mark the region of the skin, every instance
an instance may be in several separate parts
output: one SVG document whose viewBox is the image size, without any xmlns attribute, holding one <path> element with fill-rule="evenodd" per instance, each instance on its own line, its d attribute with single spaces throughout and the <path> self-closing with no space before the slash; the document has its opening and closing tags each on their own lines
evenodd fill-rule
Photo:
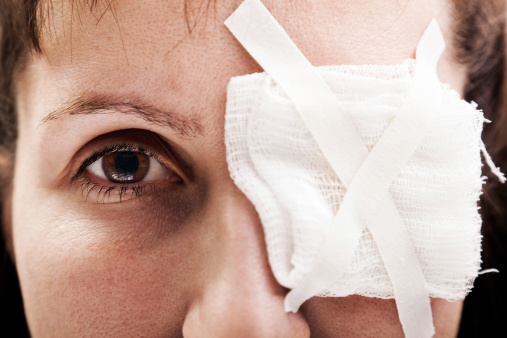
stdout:
<svg viewBox="0 0 507 338">
<path fill-rule="evenodd" d="M 227 83 L 231 77 L 262 71 L 221 23 L 239 6 L 240 1 L 217 1 L 208 8 L 198 0 L 189 3 L 186 23 L 182 1 L 148 1 L 120 0 L 108 9 L 102 3 L 92 11 L 76 2 L 72 11 L 70 2 L 54 1 L 45 22 L 42 39 L 43 55 L 31 58 L 18 83 L 19 136 L 12 200 L 12 230 L 15 261 L 18 269 L 29 327 L 34 337 L 62 336 L 99 336 L 278 337 L 403 336 L 394 301 L 354 296 L 343 298 L 311 298 L 297 314 L 284 312 L 283 300 L 287 290 L 277 283 L 268 263 L 262 226 L 253 206 L 234 184 L 227 169 L 223 130 Z M 413 57 L 418 40 L 433 17 L 437 17 L 448 44 L 452 41 L 448 6 L 444 0 L 380 1 L 268 1 L 263 2 L 312 64 L 394 64 Z M 100 147 L 120 142 L 141 143 L 154 152 L 184 180 L 182 185 L 160 180 L 139 199 L 126 196 L 120 204 L 114 194 L 105 199 L 92 190 L 86 200 L 79 185 L 70 181 L 85 159 Z M 110 111 L 99 114 L 77 115 L 41 122 L 49 114 L 75 99 L 92 94 L 120 97 L 125 100 L 140 100 L 172 115 L 199 123 L 200 129 L 192 135 L 182 135 L 166 125 L 154 124 L 130 114 Z M 433 298 L 432 307 L 437 336 L 456 336 L 462 304 Z M 452 61 L 452 49 L 448 47 L 439 64 L 439 78 L 461 92 L 465 71 Z M 131 129 L 144 130 L 156 134 L 170 144 L 172 156 L 143 134 Z M 194 29 L 188 34 L 187 21 Z"/>
</svg>

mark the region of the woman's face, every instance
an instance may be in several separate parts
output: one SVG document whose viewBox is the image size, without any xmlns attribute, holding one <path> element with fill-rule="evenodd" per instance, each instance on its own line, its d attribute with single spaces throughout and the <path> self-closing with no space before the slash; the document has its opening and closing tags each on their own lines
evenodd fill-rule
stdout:
<svg viewBox="0 0 507 338">
<path fill-rule="evenodd" d="M 31 59 L 18 84 L 19 135 L 13 197 L 12 227 L 15 256 L 29 325 L 33 336 L 197 336 L 272 337 L 339 336 L 401 336 L 402 332 L 394 301 L 354 296 L 343 298 L 314 298 L 306 302 L 298 314 L 286 313 L 282 302 L 287 291 L 275 281 L 268 262 L 261 223 L 251 203 L 234 184 L 227 169 L 223 131 L 227 84 L 231 77 L 261 71 L 222 23 L 242 1 L 140 1 L 128 0 L 99 2 L 92 10 L 84 1 L 43 1 L 40 12 L 43 16 L 42 55 Z M 418 40 L 432 18 L 436 16 L 450 46 L 452 37 L 448 5 L 444 0 L 322 1 L 262 1 L 313 65 L 381 63 L 398 63 L 413 56 Z M 442 335 L 455 335 L 462 303 L 433 299 L 432 304 L 436 331 Z M 464 72 L 452 59 L 452 50 L 446 51 L 439 65 L 440 78 L 460 91 Z"/>
</svg>

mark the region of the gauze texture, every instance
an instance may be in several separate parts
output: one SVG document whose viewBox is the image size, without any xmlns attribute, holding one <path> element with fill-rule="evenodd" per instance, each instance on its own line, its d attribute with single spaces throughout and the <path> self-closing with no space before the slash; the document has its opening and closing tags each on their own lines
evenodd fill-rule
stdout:
<svg viewBox="0 0 507 338">
<path fill-rule="evenodd" d="M 294 288 L 310 269 L 323 243 L 342 200 L 346 193 L 346 189 L 334 172 L 291 102 L 280 88 L 265 72 L 233 78 L 228 87 L 225 133 L 229 169 L 236 184 L 254 204 L 263 224 L 270 263 L 277 280 L 287 288 Z M 480 219 L 477 206 L 482 184 L 480 151 L 483 116 L 476 106 L 461 100 L 458 94 L 444 85 L 440 85 L 441 99 L 438 105 L 437 120 L 433 128 L 391 185 L 390 192 L 416 251 L 430 296 L 452 300 L 463 298 L 471 288 L 480 266 Z M 369 151 L 373 148 L 402 106 L 413 83 L 414 61 L 409 59 L 401 65 L 387 66 L 331 66 L 318 68 L 319 73 L 340 101 L 352 120 Z M 384 298 L 394 298 L 392 284 L 375 243 L 369 231 L 365 228 L 348 270 L 343 277 L 320 294 L 320 296 L 345 296 L 353 294 Z"/>
</svg>

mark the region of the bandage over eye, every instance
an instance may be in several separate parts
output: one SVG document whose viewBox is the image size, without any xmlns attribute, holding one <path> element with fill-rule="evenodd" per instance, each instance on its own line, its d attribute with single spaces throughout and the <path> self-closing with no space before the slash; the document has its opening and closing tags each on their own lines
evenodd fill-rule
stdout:
<svg viewBox="0 0 507 338">
<path fill-rule="evenodd" d="M 270 265 L 278 282 L 291 290 L 285 300 L 286 311 L 296 311 L 303 302 L 314 296 L 342 297 L 354 294 L 395 300 L 406 337 L 430 336 L 434 333 L 429 297 L 457 300 L 463 298 L 470 290 L 480 268 L 481 222 L 477 206 L 482 184 L 480 151 L 485 149 L 480 138 L 485 117 L 476 105 L 461 100 L 459 94 L 439 82 L 436 70 L 438 61 L 445 45 L 437 24 L 433 20 L 417 46 L 416 60 L 408 60 L 399 65 L 381 66 L 311 66 L 275 20 L 258 0 L 246 0 L 225 23 L 238 40 L 266 72 L 232 78 L 228 86 L 225 133 L 229 170 L 236 184 L 254 204 L 263 224 Z M 503 176 L 493 168 L 503 181 Z"/>
</svg>

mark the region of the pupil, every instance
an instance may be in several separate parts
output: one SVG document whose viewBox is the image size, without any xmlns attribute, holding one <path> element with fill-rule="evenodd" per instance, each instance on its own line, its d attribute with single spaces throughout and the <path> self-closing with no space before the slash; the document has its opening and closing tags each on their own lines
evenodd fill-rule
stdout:
<svg viewBox="0 0 507 338">
<path fill-rule="evenodd" d="M 119 152 L 115 159 L 115 168 L 119 175 L 132 176 L 138 171 L 140 165 L 138 157 L 132 152 Z"/>
</svg>

